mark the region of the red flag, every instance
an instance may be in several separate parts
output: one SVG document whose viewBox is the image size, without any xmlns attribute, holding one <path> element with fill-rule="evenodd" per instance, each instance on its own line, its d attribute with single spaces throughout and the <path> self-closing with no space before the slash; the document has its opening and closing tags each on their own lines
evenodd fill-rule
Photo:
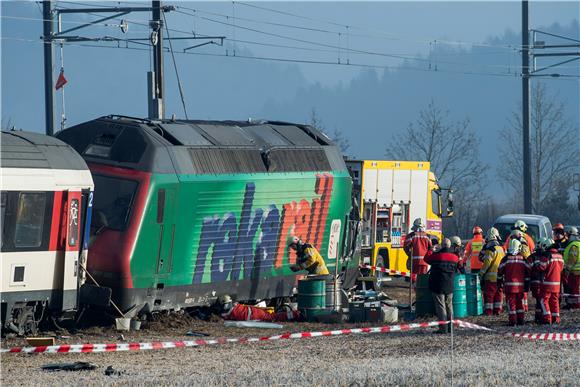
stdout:
<svg viewBox="0 0 580 387">
<path fill-rule="evenodd" d="M 64 86 L 68 81 L 67 80 L 64 76 L 64 69 L 61 69 L 60 75 L 59 76 L 56 82 L 55 89 L 58 90 Z"/>
</svg>

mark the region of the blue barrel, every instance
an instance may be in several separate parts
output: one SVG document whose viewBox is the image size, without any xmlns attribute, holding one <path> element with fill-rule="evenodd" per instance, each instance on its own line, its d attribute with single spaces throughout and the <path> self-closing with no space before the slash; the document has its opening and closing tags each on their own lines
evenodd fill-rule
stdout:
<svg viewBox="0 0 580 387">
<path fill-rule="evenodd" d="M 328 314 L 326 307 L 326 276 L 319 277 L 307 277 L 299 280 L 298 285 L 298 294 L 297 298 L 299 311 L 303 314 L 307 321 L 315 321 L 319 315 Z"/>
<path fill-rule="evenodd" d="M 483 301 L 479 276 L 475 274 L 466 274 L 466 285 L 467 307 L 467 312 L 469 316 L 475 316 L 483 314 Z"/>
<path fill-rule="evenodd" d="M 429 279 L 429 274 L 421 274 L 417 275 L 416 288 L 416 299 L 415 303 L 416 313 L 417 316 L 423 316 L 434 315 L 435 313 L 434 305 L 431 292 L 428 285 Z"/>
<path fill-rule="evenodd" d="M 462 318 L 468 316 L 467 309 L 467 305 L 466 282 L 466 276 L 462 274 L 456 274 L 454 277 L 453 305 L 454 318 Z"/>
</svg>

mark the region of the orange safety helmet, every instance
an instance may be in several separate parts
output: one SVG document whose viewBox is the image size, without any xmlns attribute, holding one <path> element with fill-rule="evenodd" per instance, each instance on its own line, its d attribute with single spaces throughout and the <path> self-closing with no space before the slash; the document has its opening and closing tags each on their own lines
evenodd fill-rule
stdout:
<svg viewBox="0 0 580 387">
<path fill-rule="evenodd" d="M 554 225 L 552 229 L 554 231 L 560 231 L 564 232 L 564 225 L 562 223 L 558 223 Z"/>
<path fill-rule="evenodd" d="M 473 236 L 474 235 L 479 235 L 477 234 L 482 235 L 483 233 L 483 231 L 481 227 L 477 226 L 475 226 L 472 231 Z"/>
</svg>

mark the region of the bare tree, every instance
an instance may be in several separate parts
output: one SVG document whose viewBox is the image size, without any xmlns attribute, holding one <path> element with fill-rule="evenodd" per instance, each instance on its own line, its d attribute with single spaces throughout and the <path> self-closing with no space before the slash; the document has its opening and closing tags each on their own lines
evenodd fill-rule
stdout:
<svg viewBox="0 0 580 387">
<path fill-rule="evenodd" d="M 535 213 L 546 213 L 553 210 L 554 202 L 550 197 L 557 192 L 562 193 L 570 188 L 573 182 L 572 175 L 580 163 L 580 130 L 566 116 L 564 103 L 558 100 L 556 95 L 551 95 L 547 92 L 545 84 L 539 83 L 532 88 L 532 101 L 530 109 L 532 188 L 532 202 Z M 503 161 L 498 170 L 498 175 L 513 192 L 520 197 L 523 193 L 523 183 L 522 179 L 523 161 L 522 139 L 523 135 L 521 109 L 513 113 L 508 120 L 508 127 L 501 133 Z M 561 205 L 566 206 L 567 202 Z"/>
<path fill-rule="evenodd" d="M 309 124 L 314 127 L 328 135 L 329 138 L 336 144 L 343 154 L 346 154 L 349 149 L 351 145 L 349 140 L 340 129 L 334 128 L 332 135 L 329 135 L 328 134 L 322 120 L 318 115 L 316 108 L 313 107 L 310 113 Z"/>
<path fill-rule="evenodd" d="M 426 109 L 420 112 L 419 117 L 415 123 L 410 123 L 407 129 L 401 135 L 402 140 L 387 147 L 386 156 L 398 160 L 422 160 L 431 162 L 431 170 L 435 173 L 442 187 L 452 187 L 455 192 L 456 215 L 450 224 L 446 222 L 447 231 L 466 236 L 471 230 L 479 215 L 479 210 L 486 199 L 483 189 L 485 181 L 485 172 L 478 155 L 478 140 L 468 118 L 458 121 L 452 121 L 449 116 L 449 112 L 440 108 L 431 100 Z"/>
</svg>

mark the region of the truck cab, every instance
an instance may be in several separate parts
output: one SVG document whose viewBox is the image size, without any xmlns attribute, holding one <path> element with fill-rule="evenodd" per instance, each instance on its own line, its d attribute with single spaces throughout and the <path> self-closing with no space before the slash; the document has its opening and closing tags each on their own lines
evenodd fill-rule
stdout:
<svg viewBox="0 0 580 387">
<path fill-rule="evenodd" d="M 433 172 L 430 172 L 430 162 L 414 161 L 350 160 L 346 163 L 353 179 L 353 194 L 359 203 L 362 226 L 362 236 L 361 247 L 362 263 L 407 273 L 410 269 L 410 262 L 403 249 L 404 239 L 411 227 L 414 219 L 421 218 L 426 223 L 426 232 L 441 241 L 442 235 L 442 191 Z M 448 202 L 447 213 L 452 212 L 452 202 Z"/>
</svg>

